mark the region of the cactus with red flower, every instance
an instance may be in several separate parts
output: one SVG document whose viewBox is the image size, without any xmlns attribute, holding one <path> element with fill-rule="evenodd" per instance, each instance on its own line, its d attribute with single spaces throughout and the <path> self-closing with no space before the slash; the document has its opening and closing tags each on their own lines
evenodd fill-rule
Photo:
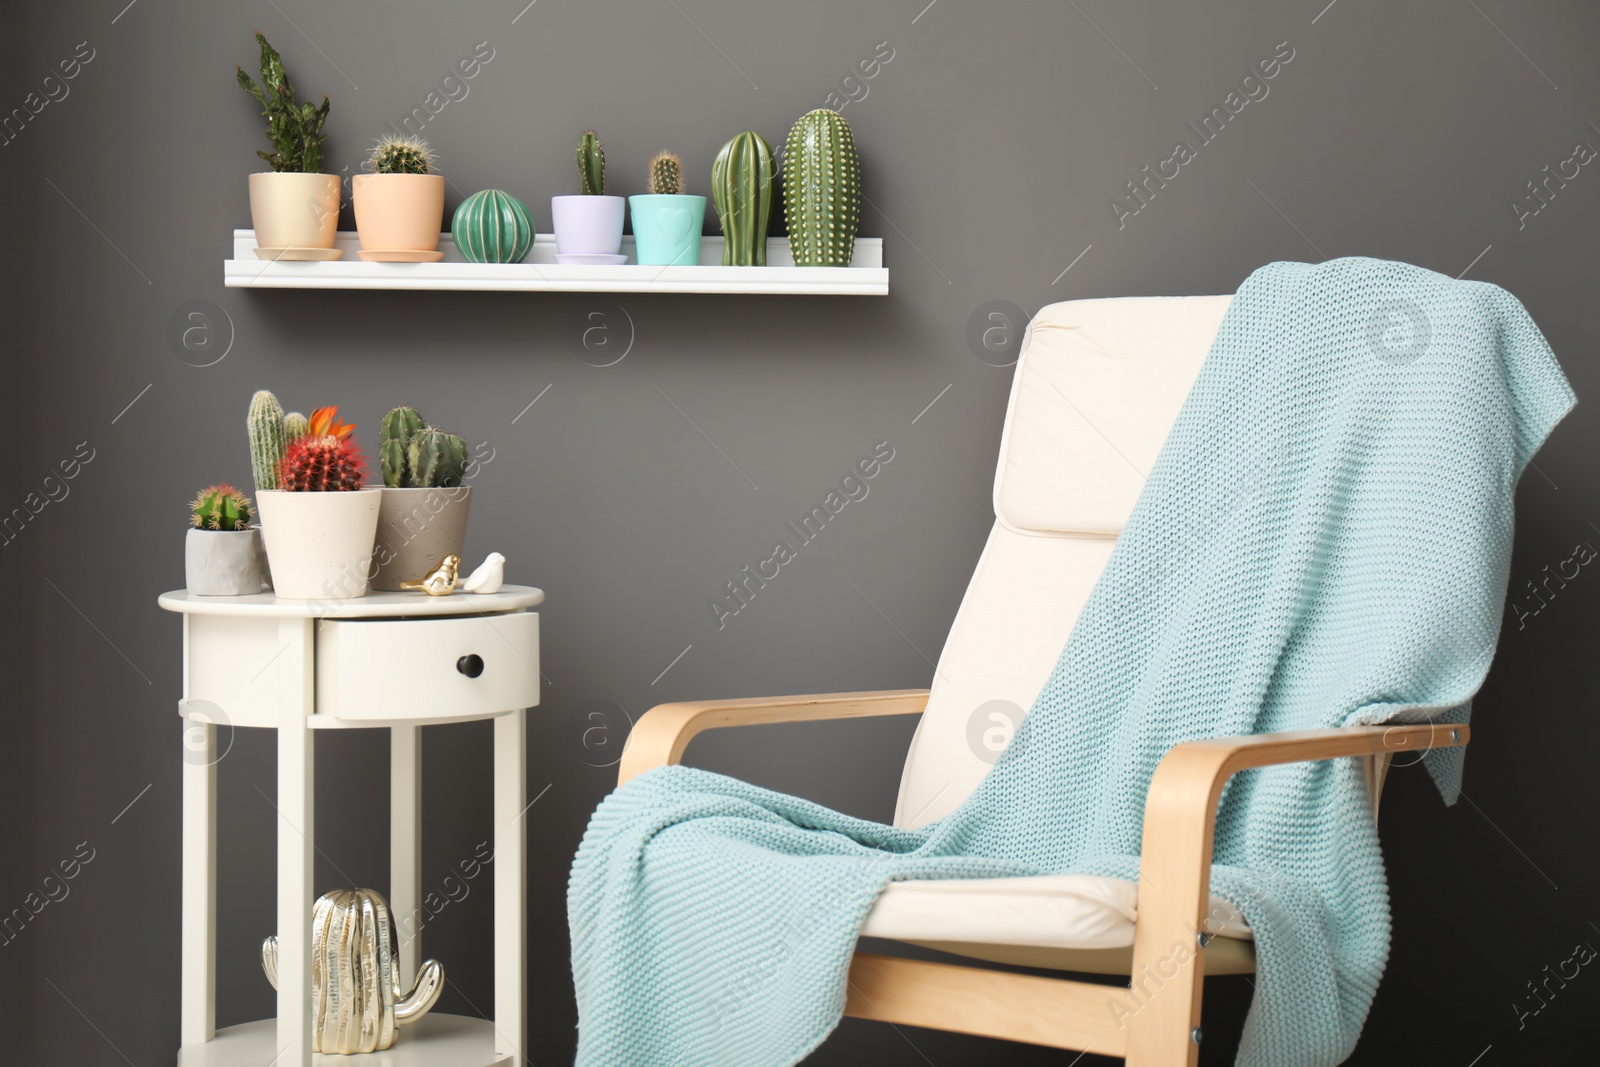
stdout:
<svg viewBox="0 0 1600 1067">
<path fill-rule="evenodd" d="M 289 444 L 279 467 L 279 487 L 286 491 L 348 491 L 362 488 L 366 472 L 365 458 L 351 437 L 355 426 L 337 420 L 337 407 L 324 407 L 316 410 L 309 419 L 309 431 Z"/>
</svg>

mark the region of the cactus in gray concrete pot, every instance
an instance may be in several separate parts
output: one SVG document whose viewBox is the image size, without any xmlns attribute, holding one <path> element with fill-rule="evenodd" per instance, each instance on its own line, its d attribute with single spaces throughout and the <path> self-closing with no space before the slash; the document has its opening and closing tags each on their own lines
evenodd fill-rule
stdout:
<svg viewBox="0 0 1600 1067">
<path fill-rule="evenodd" d="M 786 223 L 795 266 L 849 266 L 859 219 L 860 185 L 859 162 L 849 125 L 834 111 L 819 108 L 801 117 L 791 129 L 785 147 L 783 192 Z"/>
<path fill-rule="evenodd" d="M 374 557 L 376 572 L 371 585 L 380 590 L 399 590 L 401 582 L 419 579 L 435 567 L 445 555 L 462 555 L 473 489 L 463 484 L 469 464 L 467 447 L 463 438 L 431 426 L 415 408 L 401 406 L 391 410 L 381 420 L 379 458 L 384 485 Z"/>
</svg>

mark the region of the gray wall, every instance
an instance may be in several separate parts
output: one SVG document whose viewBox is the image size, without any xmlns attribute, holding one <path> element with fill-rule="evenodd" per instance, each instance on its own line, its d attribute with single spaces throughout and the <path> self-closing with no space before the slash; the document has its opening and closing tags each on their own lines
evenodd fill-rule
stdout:
<svg viewBox="0 0 1600 1067">
<path fill-rule="evenodd" d="M 9 4 L 0 27 L 0 108 L 17 106 L 84 40 L 95 52 L 69 87 L 0 152 L 7 232 L 3 508 L 19 503 L 83 440 L 96 454 L 69 487 L 0 552 L 5 605 L 0 908 L 14 907 L 84 841 L 93 862 L 0 953 L 5 1063 L 170 1063 L 177 1043 L 179 767 L 172 739 L 181 629 L 154 598 L 181 583 L 182 504 L 201 483 L 249 479 L 241 420 L 251 390 L 271 386 L 293 407 L 337 402 L 371 449 L 379 414 L 400 401 L 494 449 L 474 509 L 468 555 L 504 550 L 514 579 L 544 587 L 545 696 L 529 727 L 530 816 L 531 1063 L 567 1060 L 574 1027 L 563 904 L 566 869 L 588 814 L 614 779 L 603 748 L 583 746 L 581 705 L 605 700 L 633 716 L 665 699 L 924 685 L 988 528 L 991 469 L 1011 371 L 978 360 L 965 339 L 969 315 L 983 302 L 1227 292 L 1265 261 L 1369 254 L 1499 283 L 1521 297 L 1546 332 L 1581 398 L 1591 394 L 1600 171 L 1585 165 L 1539 214 L 1519 220 L 1509 200 L 1580 141 L 1600 145 L 1599 15 L 1585 3 L 1107 3 L 596 2 L 477 3 Z M 409 112 L 479 40 L 495 58 L 426 128 L 455 192 L 499 185 L 524 198 L 544 229 L 550 195 L 574 190 L 571 145 L 586 126 L 602 132 L 618 192 L 638 191 L 647 154 L 674 147 L 702 193 L 716 147 L 747 126 L 775 142 L 883 40 L 895 56 L 844 111 L 861 147 L 868 198 L 861 231 L 884 237 L 894 283 L 888 299 L 623 296 L 634 344 L 622 363 L 597 369 L 568 350 L 567 330 L 602 303 L 578 296 L 237 291 L 220 285 L 232 227 L 249 225 L 244 182 L 265 140 L 231 67 L 252 62 L 254 27 L 282 48 L 302 94 L 332 94 L 331 167 L 354 169 L 375 132 Z M 1417 769 L 1397 771 L 1383 809 L 1398 933 L 1391 967 L 1354 1063 L 1510 1063 L 1590 1058 L 1600 978 L 1583 972 L 1538 1005 L 1526 988 L 1599 936 L 1592 826 L 1593 666 L 1600 579 L 1581 574 L 1524 624 L 1512 615 L 1477 715 L 1465 804 L 1444 811 Z M 221 1022 L 272 1012 L 255 947 L 272 926 L 272 738 L 241 732 L 222 767 Z M 692 760 L 869 816 L 888 818 L 909 722 L 765 729 L 697 741 Z M 386 882 L 384 738 L 348 733 L 319 738 L 320 885 Z M 1593 415 L 1583 407 L 1558 431 L 1520 491 L 1515 588 L 1599 537 Z M 488 834 L 488 730 L 480 725 L 428 731 L 425 881 L 432 884 Z M 720 632 L 706 600 L 878 440 L 897 450 L 870 493 Z M 1284 40 L 1295 57 L 1195 160 L 1120 228 L 1111 199 Z M 1060 1054 L 848 1022 L 816 1062 L 1062 1063 Z M 438 916 L 426 946 L 451 975 L 448 1011 L 490 1003 L 488 884 Z M 187 300 L 211 300 L 232 319 L 233 347 L 214 367 L 188 366 L 163 338 L 168 315 Z M 1249 986 L 1221 981 L 1207 1055 L 1227 1063 Z"/>
</svg>

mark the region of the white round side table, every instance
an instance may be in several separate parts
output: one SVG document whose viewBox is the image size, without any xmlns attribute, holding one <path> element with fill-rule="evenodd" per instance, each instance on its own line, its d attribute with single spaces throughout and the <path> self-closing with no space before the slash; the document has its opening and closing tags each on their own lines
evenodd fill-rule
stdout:
<svg viewBox="0 0 1600 1067">
<path fill-rule="evenodd" d="M 270 594 L 212 598 L 175 590 L 159 597 L 160 607 L 183 615 L 183 695 L 178 711 L 184 716 L 181 1041 L 178 1067 L 345 1065 L 354 1067 L 507 1067 L 521 1061 L 525 1038 L 525 836 L 520 822 L 525 802 L 525 709 L 539 703 L 538 606 L 545 595 L 537 588 L 505 585 L 498 593 L 432 597 L 419 593 L 374 592 L 360 599 L 311 601 L 280 599 Z M 432 1014 L 407 1027 L 390 1050 L 351 1057 L 311 1053 L 311 918 L 313 902 L 314 733 L 316 729 L 386 728 L 391 746 L 391 912 L 398 924 L 420 909 L 420 726 L 493 718 L 494 1019 Z M 276 1018 L 216 1031 L 216 796 L 219 731 L 247 727 L 277 729 L 277 887 L 278 981 Z M 420 931 L 412 931 L 397 947 L 399 983 L 408 986 L 421 960 Z"/>
</svg>

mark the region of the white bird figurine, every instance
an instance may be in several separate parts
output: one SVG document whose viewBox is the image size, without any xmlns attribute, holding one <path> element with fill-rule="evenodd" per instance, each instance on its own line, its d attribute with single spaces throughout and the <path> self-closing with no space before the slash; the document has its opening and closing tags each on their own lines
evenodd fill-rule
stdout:
<svg viewBox="0 0 1600 1067">
<path fill-rule="evenodd" d="M 461 584 L 462 591 L 469 593 L 487 594 L 499 591 L 503 582 L 506 557 L 497 552 L 491 552 L 482 564 L 477 567 Z"/>
</svg>

